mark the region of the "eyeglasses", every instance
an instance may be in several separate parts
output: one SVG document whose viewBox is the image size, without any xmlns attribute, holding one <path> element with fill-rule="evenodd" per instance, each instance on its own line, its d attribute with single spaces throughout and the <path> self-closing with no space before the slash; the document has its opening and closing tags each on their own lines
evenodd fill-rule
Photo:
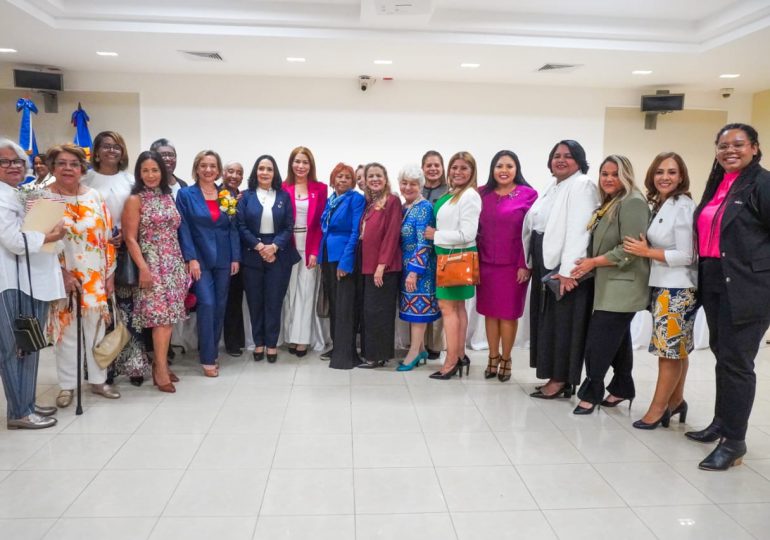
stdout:
<svg viewBox="0 0 770 540">
<path fill-rule="evenodd" d="M 745 141 L 737 141 L 732 143 L 722 143 L 717 146 L 717 152 L 723 153 L 728 151 L 732 149 L 739 151 L 743 150 L 746 146 L 749 146 L 749 143 Z"/>
<path fill-rule="evenodd" d="M 174 158 L 176 157 L 176 153 L 174 152 L 160 152 L 159 155 L 163 158 Z"/>
<path fill-rule="evenodd" d="M 8 169 L 12 166 L 17 167 L 23 167 L 27 164 L 27 160 L 18 158 L 16 159 L 6 159 L 2 158 L 4 159 L 0 159 L 0 168 Z"/>
<path fill-rule="evenodd" d="M 68 168 L 75 169 L 80 169 L 82 164 L 78 161 L 65 161 L 55 160 L 54 163 L 54 167 L 57 168 L 64 169 Z"/>
<path fill-rule="evenodd" d="M 114 144 L 101 144 L 99 148 L 100 150 L 111 151 L 122 152 L 122 148 L 120 145 Z"/>
</svg>

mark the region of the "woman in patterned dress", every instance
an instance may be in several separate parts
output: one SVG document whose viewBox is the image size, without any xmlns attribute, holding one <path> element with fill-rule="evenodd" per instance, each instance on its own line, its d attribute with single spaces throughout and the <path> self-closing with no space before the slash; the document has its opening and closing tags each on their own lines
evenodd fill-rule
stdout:
<svg viewBox="0 0 770 540">
<path fill-rule="evenodd" d="M 422 170 L 418 165 L 410 165 L 401 170 L 398 178 L 400 191 L 404 198 L 403 213 L 401 228 L 402 272 L 399 308 L 399 318 L 410 323 L 410 348 L 404 361 L 397 367 L 397 371 L 409 371 L 429 358 L 424 346 L 425 332 L 428 324 L 441 317 L 435 294 L 435 283 L 436 261 L 432 243 L 424 237 L 425 228 L 434 224 L 432 204 L 422 197 L 422 190 L 425 180 Z"/>
<path fill-rule="evenodd" d="M 88 379 L 92 393 L 111 399 L 119 399 L 120 393 L 107 382 L 107 370 L 99 367 L 89 349 L 104 336 L 106 323 L 109 319 L 107 300 L 114 290 L 115 250 L 111 242 L 112 220 L 106 203 L 99 192 L 79 183 L 87 167 L 86 157 L 82 149 L 71 144 L 66 144 L 49 149 L 46 159 L 57 180 L 48 188 L 53 197 L 62 199 L 66 205 L 63 219 L 66 232 L 62 241 L 63 249 L 60 259 L 65 290 L 72 294 L 77 288 L 81 293 L 81 321 L 86 347 L 85 354 Z M 49 330 L 53 338 L 58 377 L 61 390 L 56 401 L 58 407 L 70 406 L 77 381 L 77 331 L 75 297 L 70 295 L 71 302 L 61 301 L 52 305 L 49 320 Z"/>
<path fill-rule="evenodd" d="M 145 151 L 138 157 L 135 168 L 136 183 L 125 205 L 122 218 L 125 241 L 130 254 L 139 269 L 139 288 L 134 299 L 134 324 L 136 329 L 151 328 L 154 354 L 153 371 L 153 380 L 161 392 L 175 393 L 174 382 L 178 382 L 176 375 L 168 369 L 167 356 L 173 325 L 185 317 L 184 299 L 187 291 L 187 277 L 177 235 L 181 219 L 175 205 L 168 179 L 168 173 L 160 155 L 153 151 Z"/>
<path fill-rule="evenodd" d="M 696 298 L 697 270 L 692 234 L 695 205 L 689 194 L 689 176 L 683 159 L 675 152 L 664 152 L 657 156 L 648 169 L 645 181 L 648 202 L 652 205 L 653 216 L 645 238 L 625 238 L 624 249 L 627 253 L 651 259 L 649 284 L 652 288 L 653 331 L 649 351 L 659 357 L 659 370 L 655 394 L 646 414 L 632 425 L 639 429 L 654 429 L 666 418 L 679 414 L 680 423 L 685 422 L 688 409 L 683 393 L 688 366 L 688 355 L 694 349 L 693 333 L 697 302 Z"/>
</svg>

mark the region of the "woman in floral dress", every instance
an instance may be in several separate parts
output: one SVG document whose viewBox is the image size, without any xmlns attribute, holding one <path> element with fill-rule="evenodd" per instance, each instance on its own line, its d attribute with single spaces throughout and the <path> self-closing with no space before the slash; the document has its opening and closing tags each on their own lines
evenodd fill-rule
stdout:
<svg viewBox="0 0 770 540">
<path fill-rule="evenodd" d="M 185 317 L 184 299 L 187 291 L 187 277 L 177 235 L 181 219 L 173 199 L 168 181 L 168 173 L 159 154 L 153 151 L 145 151 L 138 157 L 135 169 L 136 182 L 131 195 L 125 205 L 122 218 L 125 241 L 130 254 L 139 269 L 139 288 L 134 299 L 134 325 L 138 329 L 151 327 L 154 353 L 153 380 L 161 392 L 176 392 L 173 383 L 179 380 L 168 368 L 167 353 L 173 325 Z"/>
</svg>

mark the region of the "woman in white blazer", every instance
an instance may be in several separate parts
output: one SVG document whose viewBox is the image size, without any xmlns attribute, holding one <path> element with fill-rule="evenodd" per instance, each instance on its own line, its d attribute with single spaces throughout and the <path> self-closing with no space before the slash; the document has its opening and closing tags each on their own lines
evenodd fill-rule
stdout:
<svg viewBox="0 0 770 540">
<path fill-rule="evenodd" d="M 537 200 L 525 218 L 522 233 L 527 265 L 532 271 L 530 298 L 530 366 L 536 368 L 537 378 L 548 380 L 530 396 L 542 399 L 569 398 L 574 392 L 574 386 L 580 383 L 587 329 L 592 309 L 593 295 L 593 279 L 578 280 L 569 277 L 577 259 L 585 258 L 591 234 L 586 227 L 599 202 L 596 184 L 586 176 L 589 168 L 584 149 L 575 140 L 562 140 L 555 145 L 548 156 L 548 168 L 556 179 Z M 559 299 L 554 291 L 543 282 L 543 277 L 554 271 L 552 285 L 558 283 Z"/>
<path fill-rule="evenodd" d="M 477 251 L 475 242 L 482 205 L 481 198 L 476 190 L 477 180 L 477 169 L 475 160 L 469 152 L 458 152 L 452 156 L 448 164 L 450 191 L 437 200 L 434 206 L 434 214 L 436 218 L 436 228 L 426 227 L 424 235 L 426 239 L 433 241 L 437 255 L 470 251 Z M 465 353 L 465 344 L 468 322 L 465 300 L 473 297 L 475 293 L 475 285 L 451 287 L 436 287 L 436 295 L 442 315 L 447 345 L 447 351 L 442 369 L 429 376 L 435 379 L 446 380 L 457 374 L 461 376 L 463 367 L 469 370 L 470 360 Z"/>
<path fill-rule="evenodd" d="M 693 217 L 696 206 L 689 194 L 689 176 L 683 159 L 673 151 L 658 154 L 648 169 L 645 181 L 648 201 L 652 204 L 653 214 L 646 238 L 635 239 L 627 237 L 624 242 L 624 250 L 631 254 L 652 259 L 649 284 L 652 288 L 651 306 L 654 320 L 649 352 L 659 356 L 659 373 L 654 397 L 646 414 L 633 424 L 636 429 L 654 429 L 661 423 L 667 427 L 671 417 L 679 413 L 680 424 L 685 422 L 688 409 L 683 393 L 688 366 L 688 355 L 693 349 L 693 330 L 697 304 L 696 296 L 697 272 L 693 242 Z"/>
</svg>

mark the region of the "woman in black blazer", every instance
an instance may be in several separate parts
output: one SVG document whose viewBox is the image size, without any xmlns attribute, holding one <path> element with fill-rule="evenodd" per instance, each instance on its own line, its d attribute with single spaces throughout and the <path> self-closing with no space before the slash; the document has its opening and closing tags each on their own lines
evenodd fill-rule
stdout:
<svg viewBox="0 0 770 540">
<path fill-rule="evenodd" d="M 263 360 L 266 354 L 268 362 L 273 363 L 277 360 L 277 343 L 280 331 L 282 306 L 291 273 L 291 267 L 299 261 L 300 257 L 291 240 L 293 227 L 293 212 L 290 198 L 282 188 L 282 179 L 273 156 L 263 155 L 256 160 L 248 180 L 248 190 L 244 193 L 237 206 L 236 224 L 241 238 L 244 285 L 250 316 L 252 335 L 255 346 L 253 357 L 255 361 Z"/>
<path fill-rule="evenodd" d="M 696 210 L 694 219 L 699 253 L 699 293 L 706 314 L 710 335 L 710 347 L 716 358 L 716 398 L 714 419 L 705 430 L 685 433 L 689 439 L 706 443 L 719 440 L 719 444 L 698 466 L 705 470 L 725 470 L 740 463 L 746 452 L 745 436 L 756 389 L 754 362 L 761 341 L 770 324 L 770 202 L 770 173 L 760 166 L 761 154 L 757 131 L 747 124 L 728 124 L 721 129 L 716 138 L 716 158 L 701 201 Z"/>
</svg>

